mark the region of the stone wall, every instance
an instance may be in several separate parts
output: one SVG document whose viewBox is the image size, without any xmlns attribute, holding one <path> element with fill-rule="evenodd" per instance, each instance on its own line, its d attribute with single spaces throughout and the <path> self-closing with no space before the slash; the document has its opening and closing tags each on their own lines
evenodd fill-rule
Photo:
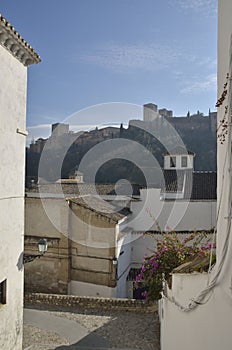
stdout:
<svg viewBox="0 0 232 350">
<path fill-rule="evenodd" d="M 75 203 L 70 200 L 69 202 L 71 213 L 69 216 L 69 233 L 71 253 L 71 265 L 70 280 L 73 281 L 88 283 L 94 285 L 106 286 L 112 288 L 116 288 L 116 272 L 112 260 L 114 256 L 116 256 L 115 248 L 116 236 L 116 223 L 108 218 L 101 215 L 99 213 L 81 205 Z M 70 293 L 74 294 L 71 288 Z"/>
<path fill-rule="evenodd" d="M 128 299 L 107 298 L 87 297 L 70 296 L 64 295 L 51 294 L 31 293 L 26 293 L 24 301 L 26 307 L 31 305 L 36 306 L 45 306 L 54 308 L 55 307 L 59 307 L 75 309 L 93 309 L 121 311 L 132 312 L 151 313 L 157 311 L 157 304 L 149 304 L 142 300 Z"/>
</svg>

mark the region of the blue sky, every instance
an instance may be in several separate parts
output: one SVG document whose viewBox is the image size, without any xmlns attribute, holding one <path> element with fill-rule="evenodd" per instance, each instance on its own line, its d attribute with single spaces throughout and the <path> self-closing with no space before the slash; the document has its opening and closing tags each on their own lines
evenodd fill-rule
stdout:
<svg viewBox="0 0 232 350">
<path fill-rule="evenodd" d="M 41 56 L 43 62 L 29 68 L 28 87 L 28 107 L 27 124 L 34 137 L 44 136 L 49 124 L 64 121 L 67 117 L 84 108 L 97 104 L 112 102 L 121 102 L 142 105 L 149 102 L 154 102 L 161 108 L 165 107 L 173 110 L 175 116 L 186 115 L 189 109 L 192 114 L 199 110 L 207 114 L 209 108 L 215 111 L 216 90 L 217 0 L 70 0 L 66 1 L 56 0 L 42 0 L 38 1 L 24 0 L 1 0 L 0 11 Z M 132 116 L 121 115 L 107 122 L 127 122 Z M 90 124 L 106 123 L 105 117 L 96 121 L 93 117 Z M 80 124 L 85 124 L 85 120 L 80 117 Z"/>
</svg>

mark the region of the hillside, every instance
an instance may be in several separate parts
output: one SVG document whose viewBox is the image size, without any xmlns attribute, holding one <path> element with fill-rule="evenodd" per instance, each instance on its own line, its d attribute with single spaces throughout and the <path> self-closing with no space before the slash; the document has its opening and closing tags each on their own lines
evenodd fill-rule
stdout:
<svg viewBox="0 0 232 350">
<path fill-rule="evenodd" d="M 51 149 L 44 151 L 48 160 L 49 158 L 48 168 L 44 177 L 50 181 L 54 181 L 58 180 L 57 173 L 57 159 L 62 156 L 62 148 L 68 141 L 71 145 L 67 152 L 63 162 L 61 174 L 61 178 L 68 178 L 79 165 L 81 161 L 88 151 L 98 149 L 94 146 L 100 147 L 98 152 L 85 168 L 84 175 L 84 181 L 89 182 L 94 182 L 90 175 L 93 167 L 97 169 L 95 183 L 114 183 L 120 179 L 126 179 L 133 183 L 145 185 L 145 178 L 143 172 L 144 168 L 150 168 L 151 174 L 153 166 L 149 160 L 149 152 L 154 156 L 161 168 L 163 165 L 163 155 L 166 150 L 163 144 L 168 144 L 170 136 L 162 134 L 162 143 L 155 137 L 152 134 L 156 132 L 160 135 L 164 130 L 159 129 L 160 125 L 152 124 L 153 133 L 149 124 L 144 127 L 145 123 L 139 120 L 137 124 L 130 123 L 126 130 L 121 124 L 121 128 L 110 127 L 98 130 L 97 128 L 89 132 L 85 132 L 80 135 L 73 133 L 66 133 L 62 135 L 51 136 L 48 140 L 39 139 L 27 149 L 26 156 L 26 168 L 27 184 L 32 178 L 37 180 L 39 162 L 41 153 L 46 142 L 54 143 L 55 147 L 48 147 Z M 187 149 L 191 150 L 196 154 L 195 159 L 195 170 L 200 171 L 216 171 L 216 133 L 214 128 L 206 127 L 208 121 L 208 117 L 204 117 L 203 122 L 194 121 L 194 128 L 192 118 L 180 118 L 185 120 L 181 123 L 178 119 L 178 125 L 175 125 L 178 118 L 172 118 L 171 121 L 177 130 Z M 154 183 L 160 182 L 154 175 Z M 142 150 L 137 144 L 144 146 Z M 101 143 L 107 141 L 106 145 Z M 100 148 L 101 144 L 105 146 Z"/>
</svg>

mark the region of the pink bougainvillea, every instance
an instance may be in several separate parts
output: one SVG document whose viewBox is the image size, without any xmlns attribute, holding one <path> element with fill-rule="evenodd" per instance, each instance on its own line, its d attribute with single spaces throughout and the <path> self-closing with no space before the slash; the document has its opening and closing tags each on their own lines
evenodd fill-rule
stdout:
<svg viewBox="0 0 232 350">
<path fill-rule="evenodd" d="M 162 239 L 157 239 L 157 250 L 150 256 L 145 258 L 140 272 L 137 276 L 136 281 L 135 288 L 145 288 L 148 290 L 142 294 L 148 300 L 158 300 L 161 296 L 163 278 L 164 276 L 166 280 L 170 278 L 170 275 L 173 269 L 181 264 L 192 260 L 198 256 L 203 257 L 210 256 L 211 249 L 214 249 L 211 243 L 207 242 L 206 235 L 203 231 L 201 234 L 193 233 L 181 240 L 175 232 L 172 232 L 167 234 L 163 234 Z"/>
</svg>

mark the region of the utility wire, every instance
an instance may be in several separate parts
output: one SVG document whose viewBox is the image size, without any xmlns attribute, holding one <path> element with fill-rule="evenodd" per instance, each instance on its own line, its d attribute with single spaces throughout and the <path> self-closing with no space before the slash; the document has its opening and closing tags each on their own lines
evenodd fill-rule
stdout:
<svg viewBox="0 0 232 350">
<path fill-rule="evenodd" d="M 224 243 L 222 248 L 222 252 L 220 260 L 215 267 L 215 274 L 211 281 L 208 280 L 207 286 L 200 292 L 196 298 L 191 299 L 187 307 L 178 302 L 173 296 L 169 298 L 167 291 L 167 286 L 166 282 L 165 282 L 162 294 L 163 297 L 172 303 L 180 310 L 184 312 L 188 312 L 196 308 L 200 305 L 202 305 L 208 302 L 212 294 L 212 292 L 208 299 L 204 302 L 205 298 L 215 287 L 218 283 L 218 279 L 222 271 L 223 266 L 228 252 L 229 243 L 230 239 L 231 226 L 232 212 L 232 185 L 231 176 L 229 176 L 228 210 L 226 233 Z M 225 176 L 225 169 L 227 162 L 228 157 L 228 170 L 230 174 L 232 170 L 232 148 L 231 150 L 232 142 L 232 100 L 231 71 L 232 71 L 230 66 L 230 81 L 228 98 L 229 112 L 228 135 L 228 143 L 224 160 L 222 176 L 222 185 L 217 213 L 216 224 L 217 227 L 221 205 L 224 192 Z M 211 274 L 212 276 L 214 271 L 212 271 Z M 211 262 L 212 264 L 212 258 L 210 258 Z M 232 57 L 232 51 L 230 55 Z M 214 235 L 216 232 L 214 229 Z M 210 272 L 211 266 L 208 272 Z"/>
</svg>

